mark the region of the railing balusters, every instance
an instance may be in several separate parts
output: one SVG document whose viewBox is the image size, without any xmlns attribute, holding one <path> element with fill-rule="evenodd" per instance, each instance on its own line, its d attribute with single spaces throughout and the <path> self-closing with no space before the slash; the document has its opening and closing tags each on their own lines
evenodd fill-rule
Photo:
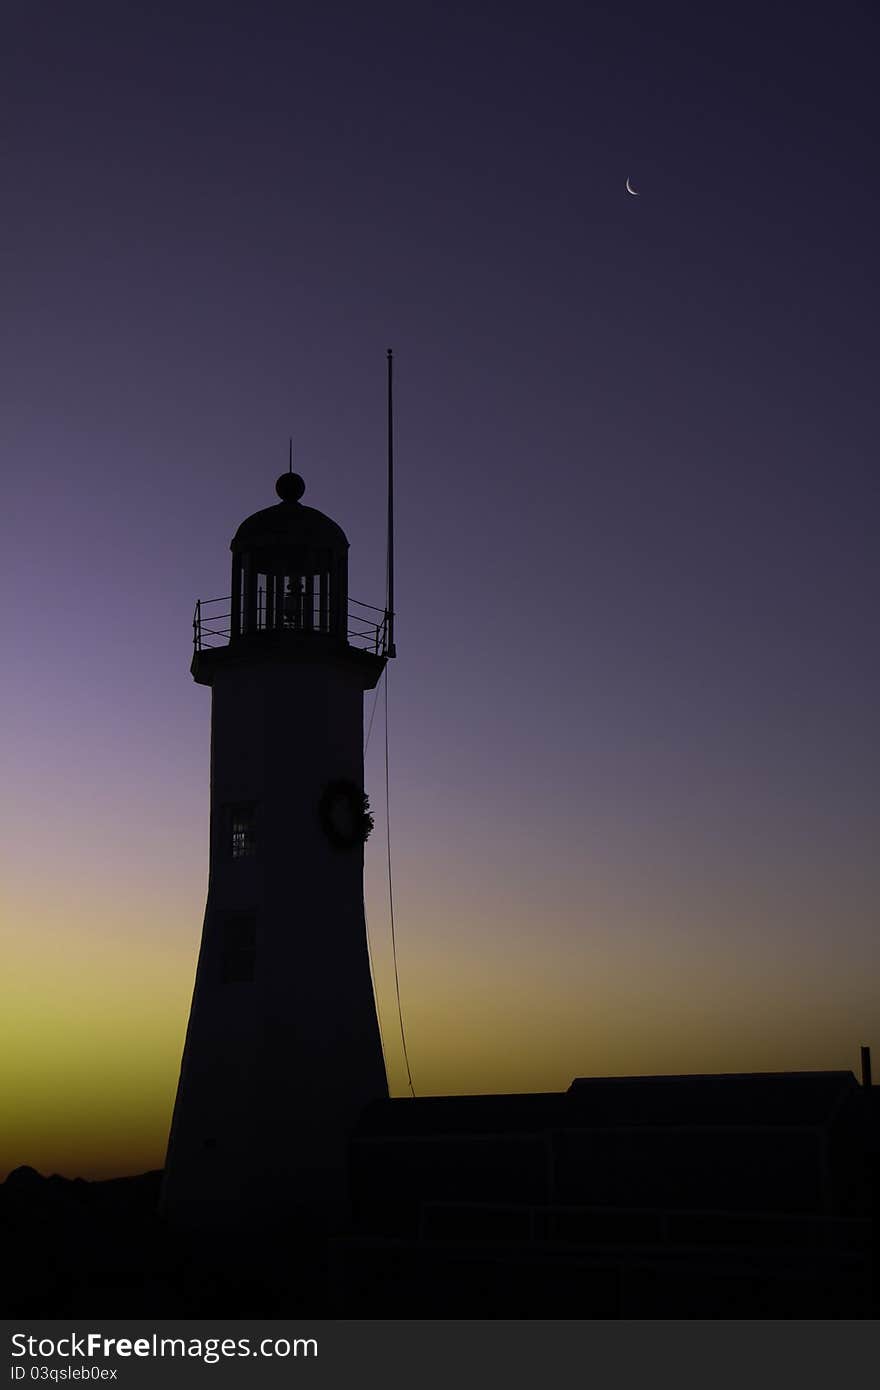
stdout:
<svg viewBox="0 0 880 1390">
<path fill-rule="evenodd" d="M 232 599 L 227 597 L 210 600 L 196 600 L 193 619 L 193 647 L 196 652 L 216 648 L 232 640 Z M 352 646 L 383 656 L 387 648 L 388 612 L 377 607 L 350 598 L 347 616 L 346 637 Z M 303 594 L 300 622 L 288 631 L 302 637 L 312 632 L 323 639 L 321 599 L 316 590 L 308 604 L 308 595 Z M 260 584 L 256 596 L 256 633 L 264 630 L 280 617 L 277 605 Z M 210 611 L 222 605 L 225 611 L 215 612 Z M 381 620 L 374 620 L 372 614 L 382 614 Z M 236 632 L 235 642 L 245 634 Z M 309 617 L 315 626 L 310 628 Z"/>
</svg>

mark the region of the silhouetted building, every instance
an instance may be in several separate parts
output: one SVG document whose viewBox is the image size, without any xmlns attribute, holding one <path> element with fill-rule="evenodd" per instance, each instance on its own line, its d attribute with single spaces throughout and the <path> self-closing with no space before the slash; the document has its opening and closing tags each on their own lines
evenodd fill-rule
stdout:
<svg viewBox="0 0 880 1390">
<path fill-rule="evenodd" d="M 520 1317 L 868 1316 L 871 1304 L 871 1222 L 876 1200 L 877 1135 L 870 1094 L 847 1072 L 578 1079 L 566 1093 L 396 1099 L 376 1102 L 365 1111 L 351 1144 L 351 1179 L 355 1202 L 354 1230 L 334 1244 L 333 1274 L 337 1316 Z"/>
<path fill-rule="evenodd" d="M 192 674 L 212 689 L 210 874 L 204 929 L 168 1154 L 161 1208 L 175 1222 L 216 1227 L 217 1242 L 200 1247 L 209 1289 L 159 1247 L 171 1306 L 217 1309 L 303 1306 L 303 1298 L 329 1316 L 523 1317 L 868 1316 L 871 1294 L 870 1227 L 876 1204 L 877 1122 L 868 1068 L 862 1088 L 848 1072 L 579 1079 L 564 1093 L 389 1099 L 370 977 L 363 907 L 363 844 L 372 824 L 363 790 L 363 693 L 376 685 L 392 647 L 387 612 L 351 604 L 347 591 L 347 539 L 333 520 L 301 504 L 303 482 L 291 472 L 278 480 L 279 503 L 245 520 L 233 539 L 232 598 L 196 605 Z M 309 1238 L 287 1240 L 287 1217 L 314 1216 Z M 239 1283 L 243 1267 L 258 1277 L 253 1290 Z"/>
<path fill-rule="evenodd" d="M 363 790 L 363 694 L 377 684 L 386 659 L 384 612 L 349 602 L 348 541 L 335 521 L 300 502 L 305 484 L 292 472 L 277 481 L 280 502 L 245 519 L 232 540 L 232 597 L 196 605 L 192 675 L 212 693 L 210 857 L 208 894 L 199 960 L 168 1151 L 162 1208 L 171 1218 L 222 1225 L 257 1225 L 297 1206 L 338 1206 L 344 1196 L 346 1137 L 366 1102 L 388 1094 L 367 951 L 363 901 L 363 844 L 372 824 Z"/>
<path fill-rule="evenodd" d="M 266 1228 L 202 1230 L 199 1239 L 154 1217 L 160 1173 L 96 1183 L 42 1177 L 20 1167 L 0 1187 L 0 1302 L 12 1317 L 222 1317 L 721 1317 L 866 1318 L 880 1311 L 872 1294 L 872 1217 L 876 1214 L 880 1149 L 878 1087 L 858 1086 L 849 1072 L 580 1079 L 565 1093 L 378 1100 L 367 1106 L 350 1143 L 353 1215 L 345 1231 L 301 1233 L 293 1241 L 281 1221 Z"/>
</svg>

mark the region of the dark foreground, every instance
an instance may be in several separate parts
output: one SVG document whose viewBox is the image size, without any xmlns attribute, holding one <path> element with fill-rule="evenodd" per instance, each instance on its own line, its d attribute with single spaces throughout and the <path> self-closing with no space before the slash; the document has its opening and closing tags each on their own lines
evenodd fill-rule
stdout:
<svg viewBox="0 0 880 1390">
<path fill-rule="evenodd" d="M 876 1089 L 861 1089 L 848 1072 L 732 1077 L 632 1078 L 575 1082 L 568 1092 L 550 1095 L 435 1098 L 377 1103 L 366 1112 L 350 1146 L 353 1217 L 343 1230 L 308 1229 L 315 1212 L 280 1214 L 262 1238 L 175 1231 L 157 1213 L 161 1172 L 103 1182 L 71 1181 L 18 1168 L 0 1188 L 0 1233 L 4 1247 L 2 1309 L 5 1316 L 53 1317 L 684 1318 L 871 1318 L 878 1313 L 872 1261 L 878 1168 Z"/>
</svg>

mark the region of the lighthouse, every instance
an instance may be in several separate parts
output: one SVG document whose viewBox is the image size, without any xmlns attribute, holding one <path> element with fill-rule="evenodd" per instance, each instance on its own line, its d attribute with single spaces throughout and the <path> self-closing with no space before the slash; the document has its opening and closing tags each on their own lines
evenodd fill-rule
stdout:
<svg viewBox="0 0 880 1390">
<path fill-rule="evenodd" d="M 279 500 L 242 521 L 232 540 L 231 597 L 196 604 L 192 676 L 211 691 L 209 892 L 169 1143 L 162 1204 L 168 1218 L 190 1224 L 255 1227 L 294 1211 L 344 1211 L 347 1137 L 365 1104 L 388 1093 L 369 962 L 363 898 L 364 843 L 372 824 L 363 787 L 363 697 L 376 686 L 390 653 L 389 612 L 348 600 L 348 540 L 336 521 L 302 502 L 305 484 L 290 471 L 275 484 Z"/>
</svg>

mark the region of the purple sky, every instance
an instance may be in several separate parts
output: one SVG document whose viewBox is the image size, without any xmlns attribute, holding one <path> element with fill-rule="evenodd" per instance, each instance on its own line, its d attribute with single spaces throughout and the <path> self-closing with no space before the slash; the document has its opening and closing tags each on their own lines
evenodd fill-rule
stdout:
<svg viewBox="0 0 880 1390">
<path fill-rule="evenodd" d="M 859 1042 L 879 1044 L 877 992 L 878 789 L 876 256 L 877 12 L 866 4 L 171 4 L 14 3 L 5 10 L 0 65 L 4 555 L 4 931 L 10 942 L 19 1127 L 10 1160 L 94 1172 L 161 1161 L 201 924 L 207 863 L 209 697 L 188 676 L 192 602 L 229 592 L 229 538 L 245 515 L 270 503 L 291 435 L 308 502 L 338 519 L 351 539 L 351 593 L 381 604 L 384 572 L 384 352 L 395 348 L 398 413 L 398 659 L 389 677 L 398 962 L 414 1079 L 419 1092 L 563 1087 L 574 1074 L 856 1065 Z M 392 1084 L 401 1090 L 384 882 L 381 705 L 366 768 L 378 826 L 368 848 L 368 908 Z M 81 1138 L 125 1097 L 128 1143 Z M 62 1089 L 69 1100 L 54 1128 L 45 1118 Z"/>
</svg>

